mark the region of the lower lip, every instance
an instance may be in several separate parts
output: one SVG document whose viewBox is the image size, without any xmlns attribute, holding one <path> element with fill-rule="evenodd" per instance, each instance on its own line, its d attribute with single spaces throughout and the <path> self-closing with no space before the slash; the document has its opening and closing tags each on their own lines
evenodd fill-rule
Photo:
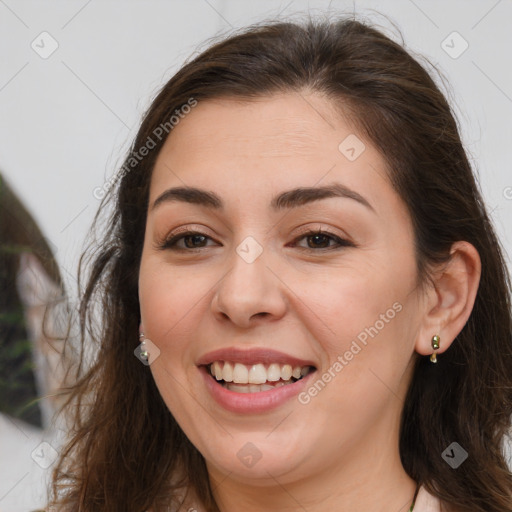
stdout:
<svg viewBox="0 0 512 512">
<path fill-rule="evenodd" d="M 223 387 L 209 372 L 205 366 L 200 366 L 199 370 L 205 382 L 206 386 L 218 404 L 230 411 L 238 413 L 260 413 L 269 411 L 275 409 L 301 392 L 305 387 L 316 371 L 311 372 L 301 379 L 291 384 L 287 384 L 271 390 L 263 391 L 252 393 L 240 393 L 229 390 Z"/>
</svg>

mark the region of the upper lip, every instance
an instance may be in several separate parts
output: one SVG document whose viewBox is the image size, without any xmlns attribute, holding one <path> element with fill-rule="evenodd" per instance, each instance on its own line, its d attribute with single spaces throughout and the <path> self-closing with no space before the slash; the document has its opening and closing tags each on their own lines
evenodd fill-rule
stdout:
<svg viewBox="0 0 512 512">
<path fill-rule="evenodd" d="M 227 347 L 207 353 L 200 357 L 196 364 L 197 366 L 208 365 L 216 361 L 226 361 L 248 365 L 252 365 L 260 363 L 265 364 L 277 363 L 282 364 L 289 364 L 293 367 L 316 366 L 312 361 L 298 358 L 272 349 L 264 348 L 241 349 L 236 347 Z"/>
</svg>

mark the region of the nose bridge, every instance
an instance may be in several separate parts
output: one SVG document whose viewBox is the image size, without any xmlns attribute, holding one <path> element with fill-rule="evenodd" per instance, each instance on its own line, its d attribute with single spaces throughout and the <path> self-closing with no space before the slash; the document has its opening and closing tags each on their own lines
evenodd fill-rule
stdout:
<svg viewBox="0 0 512 512">
<path fill-rule="evenodd" d="M 230 259 L 230 270 L 219 283 L 216 295 L 215 308 L 231 319 L 235 323 L 245 325 L 256 315 L 260 316 L 264 313 L 268 316 L 278 317 L 283 314 L 285 308 L 284 299 L 280 289 L 279 282 L 268 267 L 270 251 L 266 248 L 252 236 L 247 236 L 236 247 Z"/>
</svg>

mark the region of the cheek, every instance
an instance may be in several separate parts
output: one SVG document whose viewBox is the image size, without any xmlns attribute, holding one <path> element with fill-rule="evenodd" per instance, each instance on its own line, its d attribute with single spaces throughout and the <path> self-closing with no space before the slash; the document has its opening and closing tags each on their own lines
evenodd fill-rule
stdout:
<svg viewBox="0 0 512 512">
<path fill-rule="evenodd" d="M 211 286 L 204 278 L 199 277 L 199 273 L 181 269 L 177 267 L 171 267 L 155 257 L 142 258 L 139 279 L 139 297 L 142 320 L 147 336 L 152 338 L 155 343 L 163 344 L 165 349 L 166 340 L 172 337 L 175 333 L 179 332 L 188 324 L 188 317 L 195 315 L 194 310 L 200 303 Z"/>
<path fill-rule="evenodd" d="M 303 315 L 302 320 L 309 318 L 308 328 L 327 356 L 328 362 L 322 369 L 320 388 L 325 384 L 329 389 L 329 401 L 339 404 L 342 411 L 358 410 L 362 403 L 380 408 L 379 403 L 393 395 L 390 390 L 397 390 L 413 351 L 413 342 L 415 295 L 411 293 L 415 278 L 415 265 L 412 257 L 398 264 L 381 260 L 379 265 L 364 264 L 360 261 L 349 268 L 339 269 L 322 279 L 307 278 L 302 281 L 303 289 L 298 281 L 295 287 L 304 302 L 315 314 Z"/>
<path fill-rule="evenodd" d="M 409 362 L 412 350 L 406 332 L 410 329 L 403 300 L 397 300 L 398 293 L 382 294 L 375 286 L 370 288 L 374 293 L 368 295 L 368 289 L 353 281 L 344 283 L 348 298 L 325 297 L 326 315 L 323 319 L 333 332 L 320 336 L 323 330 L 323 322 L 317 322 L 316 338 L 327 355 L 328 362 L 321 370 L 315 380 L 300 398 L 302 404 L 306 404 L 305 411 L 311 406 L 312 414 L 321 415 L 325 407 L 329 412 L 328 425 L 324 428 L 330 439 L 337 439 L 342 444 L 348 442 L 371 425 L 377 425 L 401 403 L 406 376 L 404 372 Z"/>
<path fill-rule="evenodd" d="M 141 316 L 145 334 L 160 350 L 159 356 L 149 367 L 160 393 L 169 410 L 186 426 L 193 421 L 188 418 L 188 409 L 182 405 L 186 402 L 188 385 L 191 377 L 185 373 L 194 368 L 190 341 L 194 333 L 192 317 L 197 314 L 197 305 L 206 290 L 192 272 L 187 272 L 167 265 L 155 257 L 142 257 L 139 278 L 139 296 Z"/>
<path fill-rule="evenodd" d="M 310 323 L 309 327 L 323 342 L 325 350 L 338 354 L 350 349 L 350 341 L 358 339 L 361 343 L 377 337 L 382 337 L 391 330 L 392 325 L 397 323 L 400 312 L 404 307 L 404 301 L 410 287 L 408 273 L 404 270 L 399 275 L 387 266 L 372 267 L 359 261 L 358 265 L 348 265 L 343 268 L 334 268 L 320 276 L 313 272 L 293 281 L 293 291 L 298 296 L 297 309 L 301 303 L 303 311 L 302 320 L 309 318 Z"/>
</svg>

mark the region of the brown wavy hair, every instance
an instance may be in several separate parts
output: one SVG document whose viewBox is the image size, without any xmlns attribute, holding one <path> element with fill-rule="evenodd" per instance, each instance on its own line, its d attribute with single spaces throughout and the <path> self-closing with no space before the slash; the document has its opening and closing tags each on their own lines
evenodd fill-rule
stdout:
<svg viewBox="0 0 512 512">
<path fill-rule="evenodd" d="M 402 412 L 399 447 L 402 463 L 409 476 L 443 501 L 447 508 L 463 512 L 512 512 L 512 476 L 504 454 L 504 439 L 510 432 L 512 409 L 512 340 L 510 281 L 502 252 L 460 137 L 454 111 L 428 71 L 399 44 L 363 20 L 340 18 L 330 21 L 307 18 L 301 21 L 277 20 L 255 24 L 211 43 L 209 47 L 187 63 L 167 82 L 150 105 L 116 182 L 110 183 L 92 227 L 110 210 L 100 239 L 94 239 L 80 260 L 79 283 L 85 273 L 86 282 L 80 306 L 81 337 L 84 350 L 92 345 L 100 357 L 75 369 L 77 381 L 68 399 L 74 422 L 69 443 L 64 447 L 53 474 L 52 503 L 60 511 L 96 512 L 165 510 L 181 484 L 193 489 L 208 512 L 218 512 L 203 458 L 177 424 L 160 395 L 149 370 L 134 356 L 139 326 L 138 278 L 152 170 L 166 137 L 156 139 L 155 131 L 193 98 L 199 102 L 214 98 L 260 98 L 283 92 L 317 92 L 328 98 L 383 155 L 389 167 L 389 180 L 406 205 L 414 225 L 418 276 L 425 285 L 435 265 L 447 261 L 452 243 L 463 240 L 473 244 L 480 256 L 483 270 L 475 303 L 468 321 L 449 349 L 432 366 L 427 357 L 416 357 L 414 373 Z M 454 471 L 440 455 L 455 440 L 469 453 L 469 459 Z M 156 144 L 143 159 L 132 160 L 151 137 Z M 179 468 L 184 469 L 183 481 L 170 483 Z"/>
</svg>

